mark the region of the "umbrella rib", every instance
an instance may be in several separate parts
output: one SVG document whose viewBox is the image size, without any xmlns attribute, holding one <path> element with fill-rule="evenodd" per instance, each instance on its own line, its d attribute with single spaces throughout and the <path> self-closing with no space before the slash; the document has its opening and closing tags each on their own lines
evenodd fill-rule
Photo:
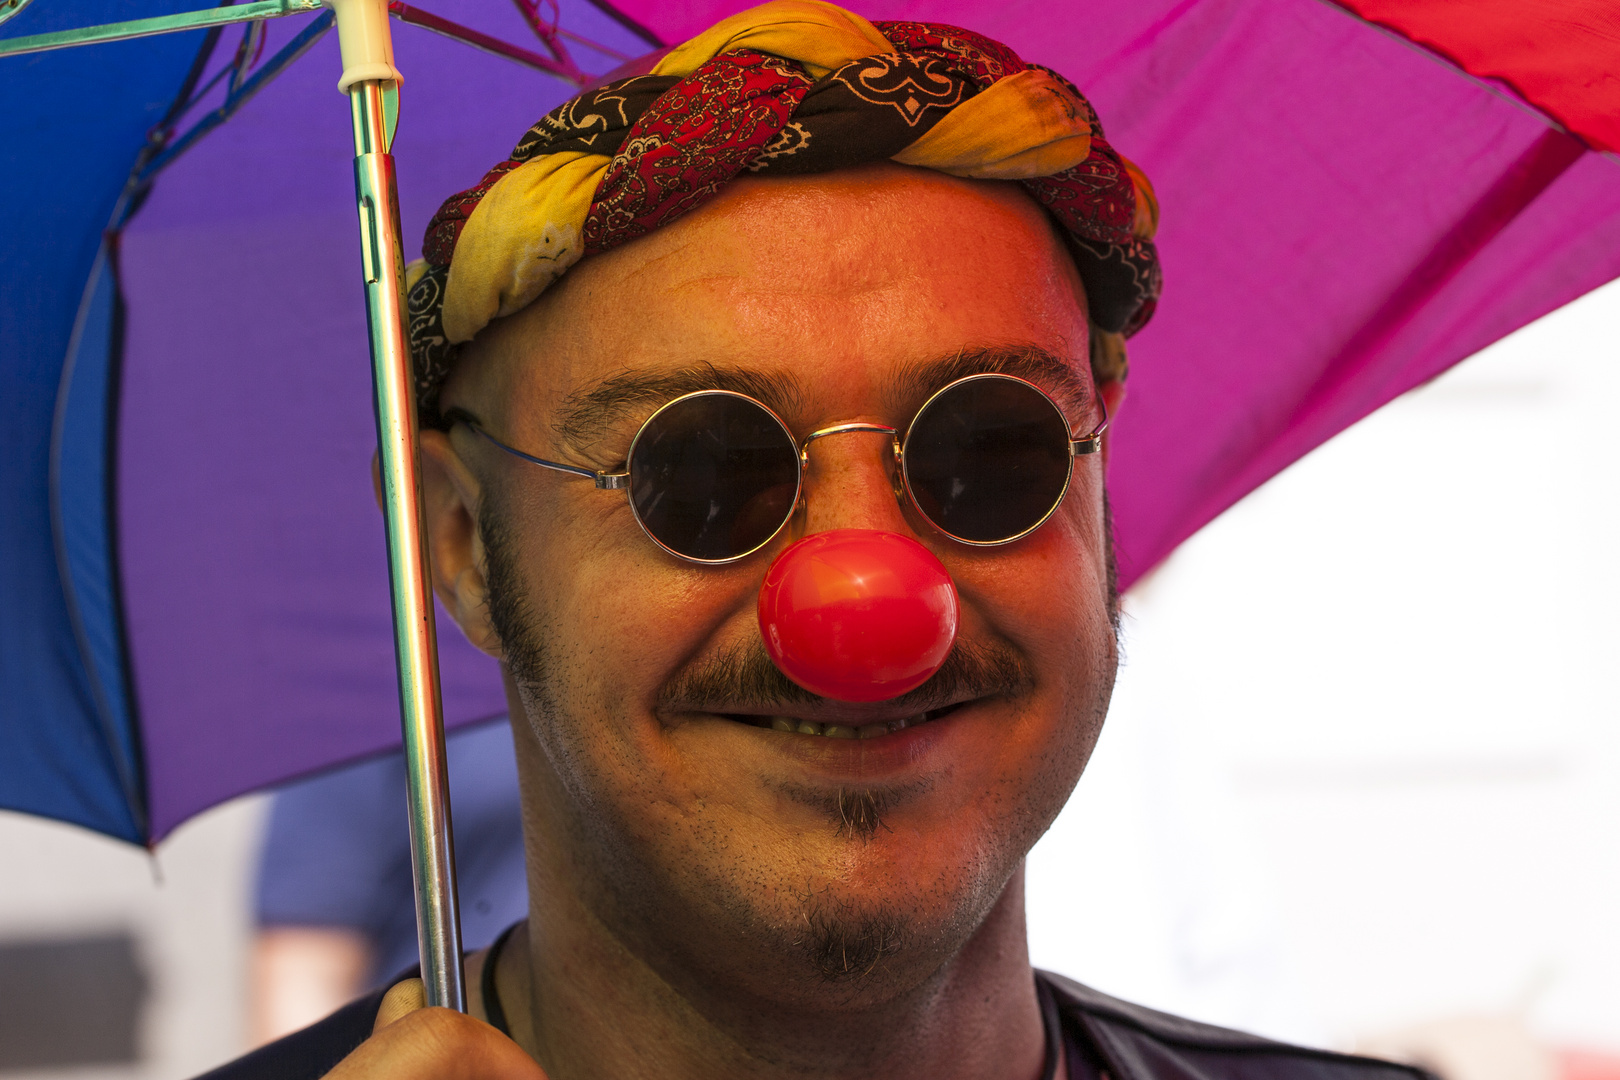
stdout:
<svg viewBox="0 0 1620 1080">
<path fill-rule="evenodd" d="M 0 56 L 28 54 L 90 44 L 131 39 L 266 19 L 318 10 L 323 6 L 321 0 L 260 0 L 254 3 L 238 5 L 0 40 Z M 421 27 L 479 49 L 515 61 L 582 87 L 589 79 L 574 63 L 557 61 L 396 0 L 388 3 L 389 12 L 403 22 Z M 579 35 L 558 30 L 560 34 L 612 57 L 620 54 Z M 631 30 L 646 39 L 657 39 L 635 23 Z M 616 9 L 591 0 L 593 5 L 613 16 Z M 618 21 L 629 26 L 628 18 L 620 16 Z M 239 88 L 247 93 L 250 81 Z"/>
<path fill-rule="evenodd" d="M 536 53 L 414 7 L 399 0 L 390 0 L 388 7 L 390 14 L 408 24 L 420 27 L 487 52 L 524 64 L 578 86 L 583 84 L 585 78 L 577 69 Z"/>
<path fill-rule="evenodd" d="M 333 25 L 334 15 L 328 10 L 312 21 L 284 47 L 262 65 L 232 93 L 228 95 L 224 103 L 204 117 L 144 166 L 135 181 L 139 185 L 144 185 L 198 141 L 204 135 L 227 120 L 268 83 L 311 48 Z"/>
<path fill-rule="evenodd" d="M 1400 30 L 1368 18 L 1341 0 L 1317 0 L 1325 5 L 1392 40 L 1461 77 L 1561 133 L 1572 134 L 1561 120 L 1543 107 L 1527 98 L 1511 82 L 1477 76 L 1456 60 L 1429 44 L 1410 38 Z M 1573 135 L 1583 141 L 1591 148 L 1590 142 L 1582 135 Z"/>
<path fill-rule="evenodd" d="M 579 76 L 577 65 L 574 65 L 566 47 L 559 38 L 556 20 L 548 24 L 541 15 L 539 9 L 540 0 L 515 0 L 515 5 L 522 16 L 556 61 L 566 68 L 571 68 L 574 75 Z M 554 1 L 553 8 L 560 20 L 560 7 Z M 584 79 L 575 79 L 577 85 Z"/>
<path fill-rule="evenodd" d="M 610 58 L 622 62 L 627 62 L 634 58 L 628 54 L 595 41 L 587 37 L 559 27 L 556 32 L 559 37 L 567 39 Z"/>
<path fill-rule="evenodd" d="M 662 38 L 647 27 L 620 10 L 607 0 L 586 0 L 593 6 L 622 27 L 654 49 L 665 48 L 667 43 Z"/>
<path fill-rule="evenodd" d="M 9 39 L 0 41 L 0 55 L 21 55 L 96 43 L 131 39 L 310 12 L 322 8 L 321 0 L 259 0 L 250 4 L 215 8 Z"/>
</svg>

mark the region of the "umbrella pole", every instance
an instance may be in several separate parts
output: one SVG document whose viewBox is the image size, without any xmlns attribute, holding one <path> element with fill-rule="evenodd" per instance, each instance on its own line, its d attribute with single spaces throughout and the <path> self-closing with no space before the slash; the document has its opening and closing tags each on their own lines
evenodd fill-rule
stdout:
<svg viewBox="0 0 1620 1080">
<path fill-rule="evenodd" d="M 393 157 L 389 154 L 397 103 L 398 71 L 393 69 L 386 4 L 377 0 L 334 0 L 345 70 L 340 86 L 350 98 L 355 144 L 355 174 L 369 332 L 403 736 L 407 770 L 410 834 L 421 962 L 427 1004 L 466 1011 L 431 580 L 427 561 L 421 502 L 414 383 L 405 333 L 402 243 Z"/>
</svg>

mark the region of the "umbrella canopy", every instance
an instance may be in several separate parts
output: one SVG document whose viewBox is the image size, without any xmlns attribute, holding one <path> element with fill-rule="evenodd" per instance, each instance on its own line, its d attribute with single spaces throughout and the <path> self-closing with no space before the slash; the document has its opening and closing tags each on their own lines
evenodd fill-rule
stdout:
<svg viewBox="0 0 1620 1080">
<path fill-rule="evenodd" d="M 339 64 L 329 35 L 166 170 L 113 244 L 101 240 L 147 134 L 182 94 L 203 42 L 192 33 L 0 61 L 0 96 L 10 103 L 0 180 L 10 213 L 0 230 L 0 636 L 0 805 L 61 818 L 135 841 L 152 843 L 195 812 L 242 792 L 398 744 L 399 729 L 381 522 L 371 501 L 368 462 L 374 446 L 347 120 L 331 89 Z M 868 18 L 923 18 L 971 26 L 1068 75 L 1096 102 L 1112 140 L 1152 175 L 1162 198 L 1166 298 L 1154 322 L 1133 340 L 1130 401 L 1118 422 L 1110 477 L 1123 583 L 1136 579 L 1199 527 L 1293 461 L 1388 400 L 1620 273 L 1620 90 L 1620 26 L 1594 3 L 1441 3 L 1179 0 L 1055 4 L 884 0 L 859 6 Z M 441 38 L 400 28 L 396 62 L 407 78 L 397 154 L 406 235 L 413 244 L 441 196 L 471 185 L 568 86 Z M 504 711 L 494 666 L 448 630 L 441 636 L 446 722 L 455 726 Z M 179 10 L 175 2 L 35 0 L 0 37 Z M 747 4 L 624 2 L 624 12 L 674 41 Z M 620 24 L 584 5 L 564 10 L 564 25 L 630 52 L 644 47 Z M 513 9 L 492 2 L 455 15 L 512 41 L 527 32 Z M 307 16 L 270 24 L 270 51 L 291 40 Z"/>
</svg>

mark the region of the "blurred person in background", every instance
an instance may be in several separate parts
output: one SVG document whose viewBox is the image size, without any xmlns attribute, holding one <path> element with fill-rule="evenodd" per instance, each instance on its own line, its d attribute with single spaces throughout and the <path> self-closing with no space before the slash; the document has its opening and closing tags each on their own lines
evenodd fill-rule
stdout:
<svg viewBox="0 0 1620 1080">
<path fill-rule="evenodd" d="M 250 972 L 250 1038 L 255 1047 L 303 1027 L 365 992 L 389 982 L 419 962 L 407 819 L 403 754 L 396 752 L 288 785 L 275 794 L 259 860 L 256 894 L 256 930 Z M 528 911 L 516 764 L 509 725 L 504 718 L 454 732 L 447 737 L 463 934 L 468 948 L 481 948 Z"/>
</svg>

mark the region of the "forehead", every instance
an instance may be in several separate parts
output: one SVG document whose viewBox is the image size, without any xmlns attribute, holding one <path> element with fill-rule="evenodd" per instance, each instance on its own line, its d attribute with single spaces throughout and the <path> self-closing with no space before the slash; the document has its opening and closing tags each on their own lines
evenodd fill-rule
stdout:
<svg viewBox="0 0 1620 1080">
<path fill-rule="evenodd" d="M 607 379 L 633 373 L 679 372 L 708 365 L 752 372 L 793 383 L 813 413 L 865 412 L 909 368 L 955 354 L 997 346 L 1033 347 L 1084 366 L 1086 352 L 1084 295 L 1072 264 L 1043 212 L 1011 183 L 962 180 L 926 170 L 884 165 L 813 177 L 738 180 L 702 208 L 621 248 L 583 261 L 531 307 L 488 328 L 470 348 L 446 392 L 447 404 L 481 404 L 485 414 L 535 410 L 548 413 Z"/>
</svg>

